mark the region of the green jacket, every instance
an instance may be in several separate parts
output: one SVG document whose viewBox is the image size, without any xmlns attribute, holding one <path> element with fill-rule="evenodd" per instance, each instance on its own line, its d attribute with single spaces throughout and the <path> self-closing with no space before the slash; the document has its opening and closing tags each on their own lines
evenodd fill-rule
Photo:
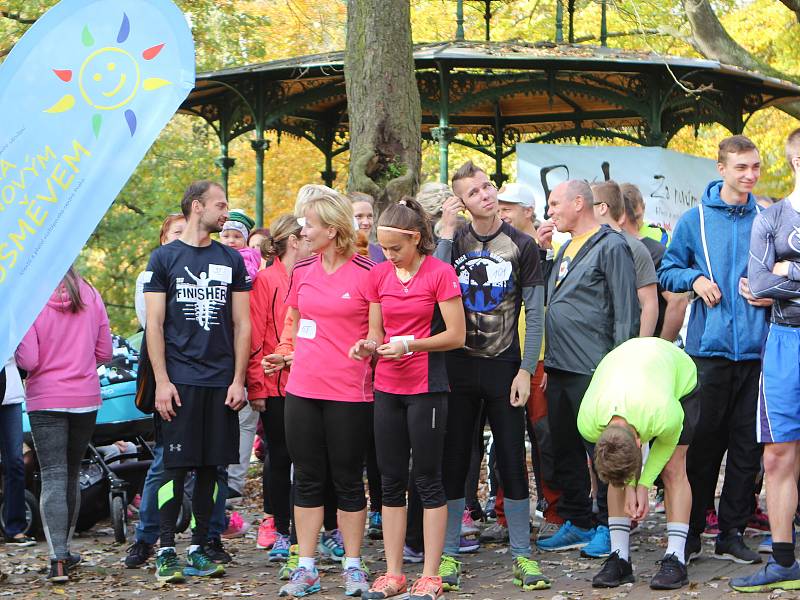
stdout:
<svg viewBox="0 0 800 600">
<path fill-rule="evenodd" d="M 621 416 L 636 430 L 643 445 L 654 440 L 638 484 L 650 487 L 672 456 L 682 431 L 684 415 L 680 400 L 694 390 L 697 384 L 697 374 L 695 364 L 687 354 L 670 342 L 657 338 L 634 338 L 622 344 L 605 356 L 598 366 L 579 409 L 578 428 L 583 438 L 593 443 L 597 441 L 613 416 Z"/>
</svg>

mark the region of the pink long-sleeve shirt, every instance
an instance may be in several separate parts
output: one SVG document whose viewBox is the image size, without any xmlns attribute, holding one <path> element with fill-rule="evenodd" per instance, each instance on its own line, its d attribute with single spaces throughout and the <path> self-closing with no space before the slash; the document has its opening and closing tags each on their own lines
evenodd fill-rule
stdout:
<svg viewBox="0 0 800 600">
<path fill-rule="evenodd" d="M 85 281 L 80 280 L 80 295 L 85 305 L 84 309 L 76 313 L 70 312 L 71 302 L 63 286 L 59 286 L 22 340 L 15 353 L 17 365 L 28 372 L 26 391 L 26 408 L 27 412 L 57 408 L 86 408 L 101 405 L 101 399 L 97 364 L 109 361 L 113 353 L 108 317 L 100 294 Z"/>
</svg>

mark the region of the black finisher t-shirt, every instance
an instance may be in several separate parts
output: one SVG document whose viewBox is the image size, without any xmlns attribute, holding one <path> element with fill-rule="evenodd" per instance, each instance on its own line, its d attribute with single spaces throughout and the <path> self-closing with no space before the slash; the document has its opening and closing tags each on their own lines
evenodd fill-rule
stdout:
<svg viewBox="0 0 800 600">
<path fill-rule="evenodd" d="M 144 292 L 162 292 L 166 294 L 166 308 L 164 328 L 166 367 L 171 383 L 209 387 L 225 387 L 231 384 L 234 374 L 234 343 L 232 309 L 232 293 L 250 291 L 251 283 L 241 256 L 237 251 L 214 241 L 207 247 L 194 247 L 178 240 L 157 248 L 151 255 L 145 278 Z"/>
<path fill-rule="evenodd" d="M 503 222 L 497 232 L 486 237 L 476 234 L 469 223 L 455 233 L 452 250 L 452 262 L 460 283 L 466 319 L 466 341 L 464 349 L 453 351 L 471 356 L 513 361 L 520 361 L 518 321 L 522 299 L 522 288 L 544 284 L 537 245 L 531 237 Z"/>
</svg>

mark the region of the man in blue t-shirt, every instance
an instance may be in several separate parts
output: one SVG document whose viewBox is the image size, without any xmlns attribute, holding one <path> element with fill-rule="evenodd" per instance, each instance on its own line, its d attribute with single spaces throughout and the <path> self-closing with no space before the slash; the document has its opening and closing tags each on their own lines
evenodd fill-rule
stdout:
<svg viewBox="0 0 800 600">
<path fill-rule="evenodd" d="M 154 414 L 157 441 L 163 447 L 164 481 L 158 491 L 161 530 L 156 576 L 162 582 L 181 582 L 185 575 L 218 576 L 224 575 L 224 568 L 212 562 L 204 549 L 212 509 L 217 466 L 238 462 L 238 419 L 236 413 L 246 402 L 244 384 L 250 345 L 249 292 L 251 285 L 242 257 L 237 251 L 212 240 L 209 235 L 220 231 L 227 217 L 228 202 L 219 184 L 201 180 L 190 185 L 180 205 L 188 224 L 180 239 L 155 249 L 148 264 L 144 288 L 147 315 L 146 342 L 156 384 Z M 175 527 L 182 501 L 185 476 L 193 468 L 197 476 L 191 505 L 195 522 L 185 568 L 179 563 L 174 545 Z"/>
</svg>

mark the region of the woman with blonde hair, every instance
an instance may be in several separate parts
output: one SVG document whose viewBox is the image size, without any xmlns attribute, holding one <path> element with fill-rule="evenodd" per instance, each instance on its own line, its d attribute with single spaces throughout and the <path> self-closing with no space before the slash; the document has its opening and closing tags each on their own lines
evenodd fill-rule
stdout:
<svg viewBox="0 0 800 600">
<path fill-rule="evenodd" d="M 330 474 L 336 491 L 339 513 L 339 526 L 344 542 L 344 583 L 346 596 L 359 596 L 368 589 L 367 573 L 360 556 L 366 513 L 366 500 L 362 478 L 365 443 L 364 431 L 368 428 L 373 395 L 371 365 L 348 359 L 348 352 L 355 342 L 367 336 L 369 303 L 364 293 L 373 261 L 356 253 L 353 209 L 349 200 L 327 186 L 307 185 L 300 189 L 295 213 L 314 256 L 297 262 L 292 273 L 286 303 L 288 307 L 287 316 L 293 325 L 294 357 L 286 386 L 285 429 L 288 448 L 294 467 L 295 493 L 295 519 L 299 548 L 299 560 L 290 582 L 281 588 L 279 596 L 303 596 L 321 590 L 314 556 L 319 530 L 323 523 L 326 477 Z"/>
</svg>

